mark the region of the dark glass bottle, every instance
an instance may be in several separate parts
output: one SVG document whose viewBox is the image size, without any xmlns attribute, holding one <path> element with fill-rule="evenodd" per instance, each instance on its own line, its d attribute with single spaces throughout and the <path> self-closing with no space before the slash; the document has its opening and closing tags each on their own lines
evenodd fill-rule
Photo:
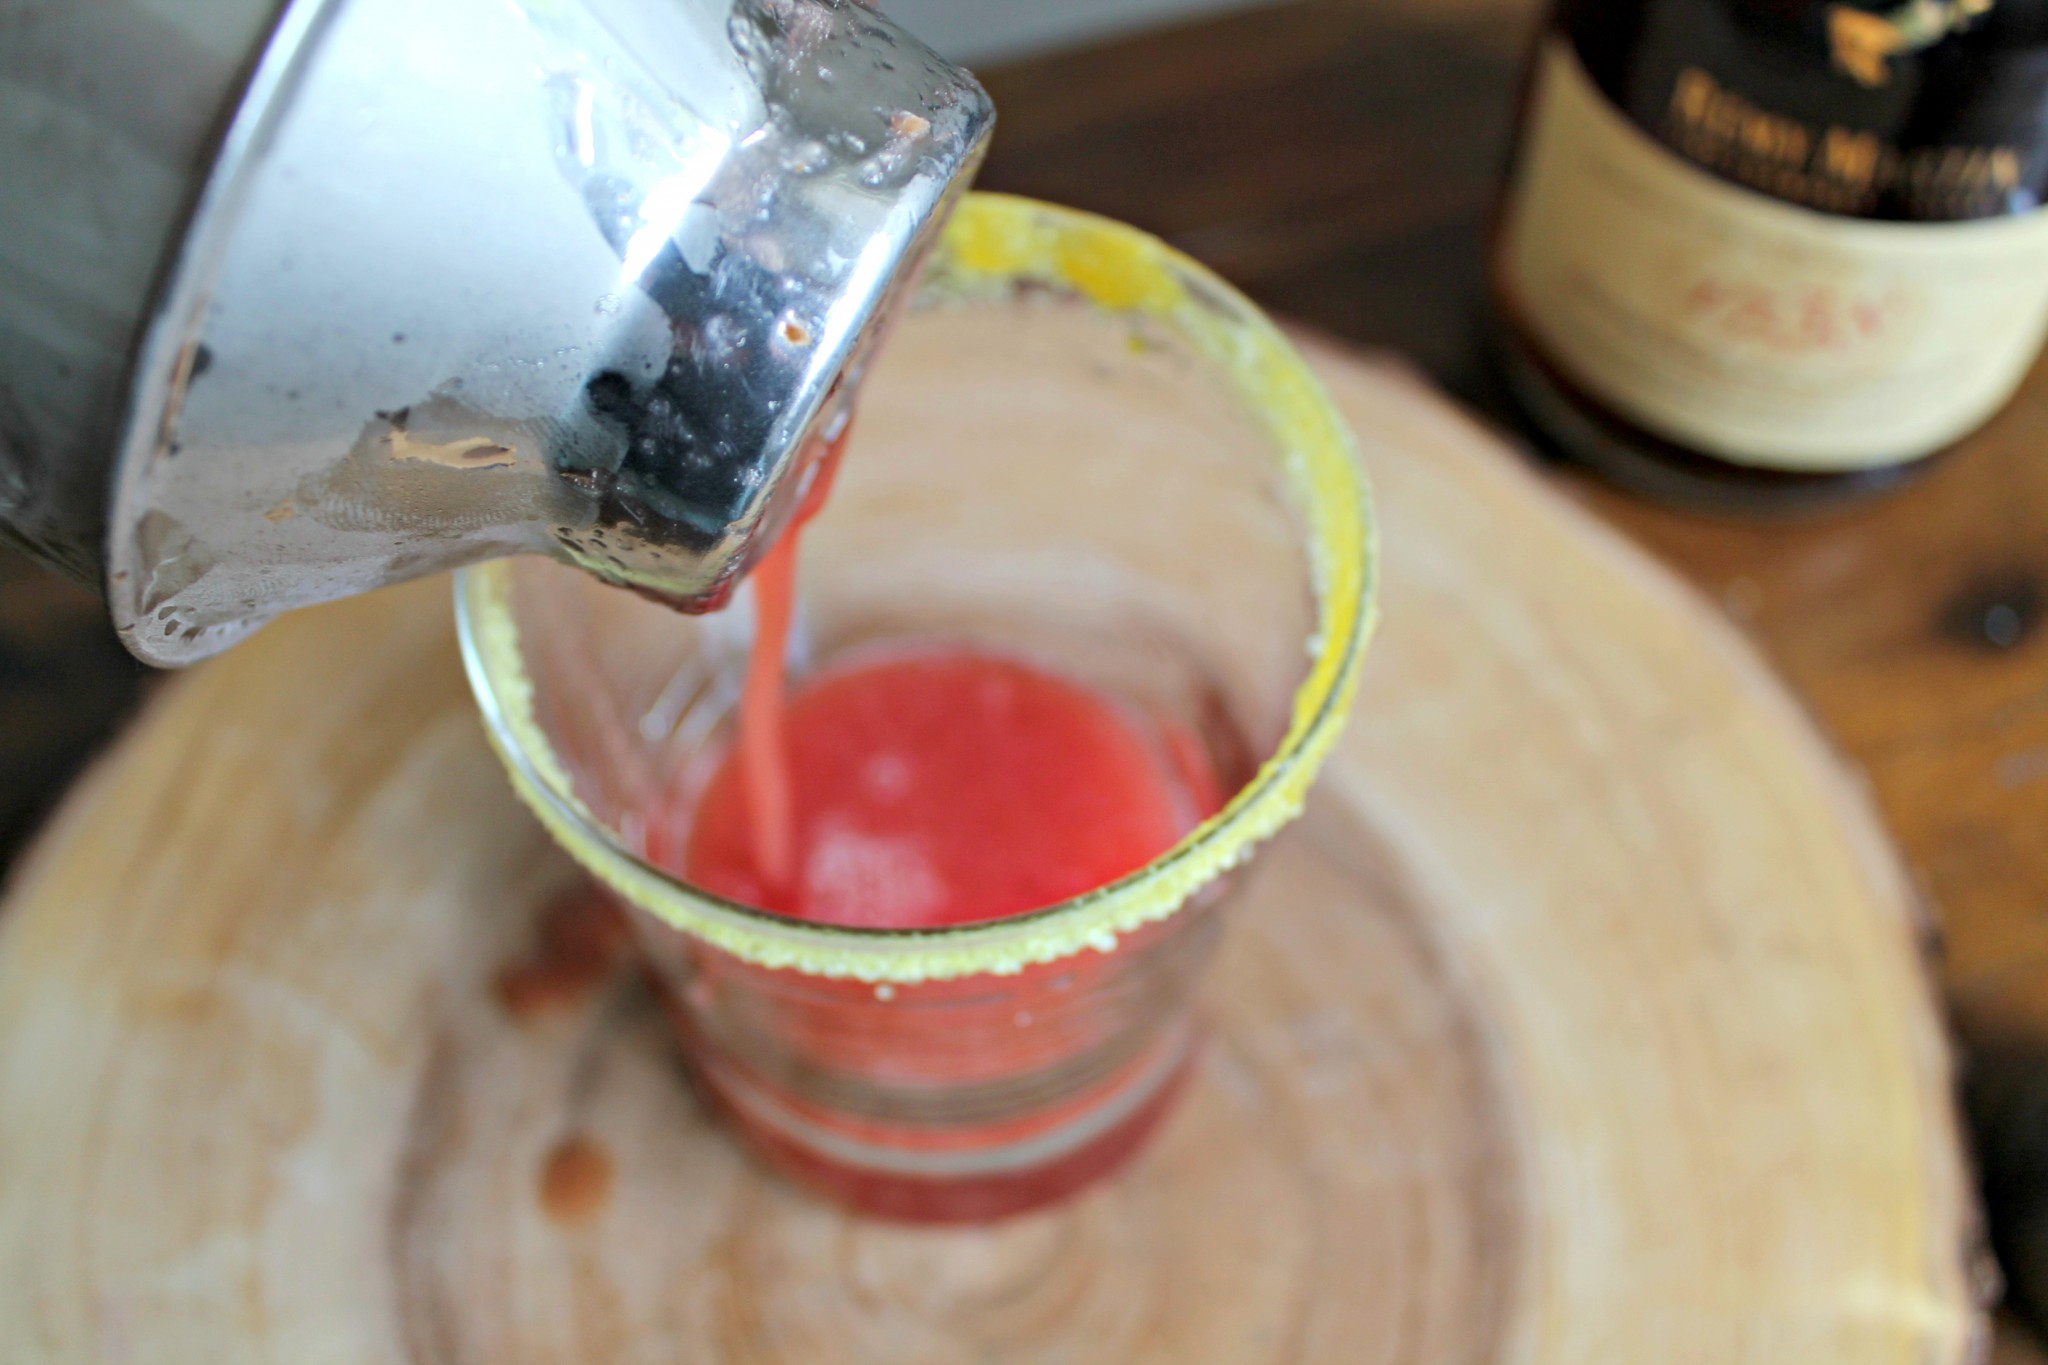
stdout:
<svg viewBox="0 0 2048 1365">
<path fill-rule="evenodd" d="M 1991 417 L 2023 379 L 2048 324 L 2048 0 L 1561 0 L 1534 51 L 1516 155 L 1497 219 L 1491 266 L 1505 378 L 1528 414 L 1568 452 L 1623 484 L 1666 499 L 1723 507 L 1785 506 L 1890 486 Z"/>
</svg>

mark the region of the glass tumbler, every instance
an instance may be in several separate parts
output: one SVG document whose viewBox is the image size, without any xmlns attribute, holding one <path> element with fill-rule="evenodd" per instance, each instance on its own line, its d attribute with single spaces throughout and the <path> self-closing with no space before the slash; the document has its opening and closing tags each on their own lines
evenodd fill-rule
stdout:
<svg viewBox="0 0 2048 1365">
<path fill-rule="evenodd" d="M 1191 1003 L 1238 865 L 1294 814 L 1347 713 L 1373 616 L 1374 555 L 1367 489 L 1347 431 L 1294 349 L 1239 293 L 1147 235 L 1095 217 L 1004 196 L 967 196 L 863 386 L 855 431 L 824 512 L 803 529 L 788 669 L 792 685 L 883 651 L 944 645 L 1028 660 L 1135 716 L 1196 796 L 1181 840 L 1139 870 L 1073 899 L 1000 919 L 918 931 L 805 922 L 713 896 L 680 875 L 696 803 L 731 739 L 752 630 L 751 589 L 721 614 L 688 617 L 544 559 L 507 559 L 464 571 L 456 588 L 465 660 L 491 736 L 518 790 L 566 849 L 628 904 L 700 1090 L 762 1158 L 860 1210 L 912 1220 L 997 1218 L 1059 1198 L 1117 1167 L 1167 1112 L 1200 1033 Z M 560 528 L 603 554 L 603 528 Z"/>
</svg>

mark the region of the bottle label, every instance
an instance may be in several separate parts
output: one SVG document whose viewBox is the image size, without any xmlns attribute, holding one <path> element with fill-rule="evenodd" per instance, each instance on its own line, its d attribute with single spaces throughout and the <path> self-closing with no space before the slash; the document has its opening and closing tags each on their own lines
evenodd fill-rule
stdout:
<svg viewBox="0 0 2048 1365">
<path fill-rule="evenodd" d="M 1920 223 L 1848 219 L 1784 203 L 1691 166 L 1629 121 L 1601 95 L 1568 43 L 1553 37 L 1539 53 L 1522 151 L 1507 198 L 1498 264 L 1501 288 L 1538 348 L 1577 385 L 1651 432 L 1734 462 L 1793 471 L 1842 471 L 1905 462 L 1948 444 L 1982 423 L 2012 395 L 2048 332 L 2048 211 L 1960 222 Z"/>
</svg>

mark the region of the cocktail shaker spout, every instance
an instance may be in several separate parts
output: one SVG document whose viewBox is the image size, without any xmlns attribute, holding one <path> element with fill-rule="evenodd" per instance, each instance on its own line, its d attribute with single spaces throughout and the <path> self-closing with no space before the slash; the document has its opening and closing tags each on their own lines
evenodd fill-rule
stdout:
<svg viewBox="0 0 2048 1365">
<path fill-rule="evenodd" d="M 981 87 L 876 12 L 851 0 L 296 0 L 217 0 L 180 21 L 136 0 L 0 0 L 0 520 L 22 545 L 106 591 L 114 622 L 133 651 L 154 664 L 181 664 L 215 652 L 283 610 L 500 554 L 545 552 L 695 610 L 715 606 L 788 517 L 812 455 L 838 421 L 877 331 L 985 147 L 994 113 Z"/>
</svg>

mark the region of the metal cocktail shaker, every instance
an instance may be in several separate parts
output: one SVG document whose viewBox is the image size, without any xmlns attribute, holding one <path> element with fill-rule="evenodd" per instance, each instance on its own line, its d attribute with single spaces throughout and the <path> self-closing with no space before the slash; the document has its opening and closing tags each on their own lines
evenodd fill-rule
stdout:
<svg viewBox="0 0 2048 1365">
<path fill-rule="evenodd" d="M 117 629 L 145 661 L 176 665 L 216 652 L 283 610 L 508 552 L 543 552 L 698 609 L 714 606 L 791 512 L 821 435 L 830 435 L 879 324 L 983 151 L 994 115 L 982 89 L 871 9 L 841 0 L 0 0 L 0 517 L 14 540 L 106 592 Z"/>
</svg>

